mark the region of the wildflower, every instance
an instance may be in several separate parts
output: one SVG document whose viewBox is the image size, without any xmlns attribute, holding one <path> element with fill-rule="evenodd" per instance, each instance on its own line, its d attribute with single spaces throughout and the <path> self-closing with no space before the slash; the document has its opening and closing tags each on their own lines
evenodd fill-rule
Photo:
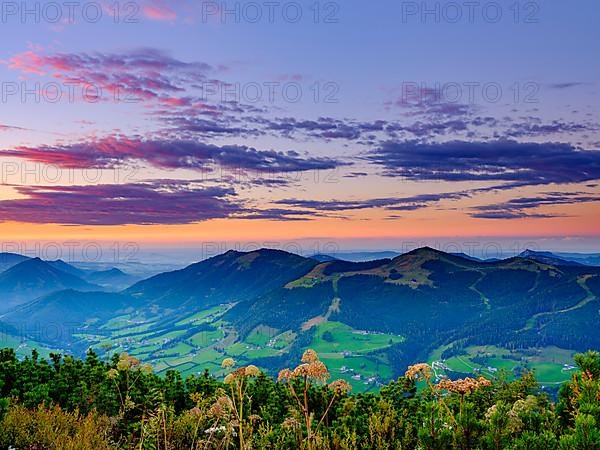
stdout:
<svg viewBox="0 0 600 450">
<path fill-rule="evenodd" d="M 124 352 L 120 354 L 119 360 L 117 364 L 117 369 L 124 371 L 137 368 L 141 365 L 141 361 L 134 357 L 129 355 L 129 354 Z"/>
<path fill-rule="evenodd" d="M 325 383 L 330 376 L 329 372 L 325 364 L 319 360 L 318 356 L 314 350 L 306 350 L 301 359 L 302 363 L 293 370 L 285 369 L 280 372 L 278 377 L 278 381 L 288 381 L 300 378 L 299 385 L 303 385 L 303 393 L 296 395 L 296 389 L 292 383 L 288 383 L 288 387 L 292 395 L 297 402 L 304 419 L 304 424 L 308 433 L 307 440 L 311 444 L 315 439 L 319 426 L 322 423 L 339 393 L 348 391 L 350 387 L 347 383 L 342 380 L 335 381 L 329 386 L 334 390 L 336 395 L 332 396 L 321 418 L 317 420 L 317 425 L 313 432 L 313 419 L 317 419 L 314 412 L 310 410 L 308 399 L 308 392 L 311 386 L 315 383 Z M 300 425 L 297 419 L 287 418 L 282 425 L 285 428 L 291 428 L 298 429 Z M 313 448 L 310 444 L 308 448 Z"/>
<path fill-rule="evenodd" d="M 296 377 L 301 377 L 308 376 L 308 372 L 309 364 L 305 363 L 297 366 L 293 371 L 293 376 Z"/>
<path fill-rule="evenodd" d="M 330 376 L 326 366 L 322 362 L 317 360 L 317 361 L 310 363 L 305 363 L 298 366 L 294 369 L 293 374 L 294 377 L 306 377 L 306 378 L 321 382 L 325 382 Z"/>
<path fill-rule="evenodd" d="M 118 376 L 118 372 L 117 370 L 113 368 L 108 371 L 107 376 L 110 379 L 114 379 Z"/>
<path fill-rule="evenodd" d="M 227 369 L 231 368 L 235 365 L 235 361 L 231 358 L 228 358 L 224 359 L 221 365 L 221 366 L 223 369 Z"/>
<path fill-rule="evenodd" d="M 205 434 L 212 434 L 221 432 L 225 432 L 226 430 L 225 426 L 218 426 L 216 427 L 212 427 L 205 430 Z"/>
<path fill-rule="evenodd" d="M 282 426 L 285 429 L 295 429 L 299 427 L 300 426 L 300 422 L 296 419 L 292 417 L 288 417 L 283 421 Z"/>
<path fill-rule="evenodd" d="M 345 380 L 339 379 L 337 379 L 329 384 L 329 388 L 333 390 L 334 391 L 336 395 L 343 395 L 349 392 L 352 388 L 349 383 L 348 384 Z"/>
<path fill-rule="evenodd" d="M 232 383 L 235 379 L 235 375 L 232 373 L 226 376 L 224 380 L 224 383 L 228 385 Z"/>
<path fill-rule="evenodd" d="M 281 370 L 278 375 L 277 381 L 279 382 L 283 382 L 291 380 L 294 376 L 292 371 L 291 370 L 286 368 L 286 369 Z"/>
<path fill-rule="evenodd" d="M 301 361 L 304 363 L 313 363 L 319 361 L 318 355 L 317 354 L 314 350 L 310 349 L 307 349 L 303 354 Z"/>
<path fill-rule="evenodd" d="M 196 417 L 200 417 L 202 416 L 202 412 L 200 408 L 196 407 L 193 407 L 189 412 L 189 414 Z"/>
<path fill-rule="evenodd" d="M 121 353 L 119 360 L 117 364 L 117 369 L 123 371 L 128 369 L 127 353 L 124 353 L 122 355 Z"/>
<path fill-rule="evenodd" d="M 488 387 L 492 385 L 491 381 L 485 378 L 481 377 L 478 380 L 479 387 Z"/>
<path fill-rule="evenodd" d="M 420 363 L 409 367 L 405 374 L 406 377 L 412 380 L 417 380 L 415 381 L 424 380 L 429 380 L 433 375 L 433 370 L 428 364 L 424 363 Z"/>
<path fill-rule="evenodd" d="M 259 375 L 260 374 L 260 370 L 256 366 L 252 365 L 250 365 L 246 367 L 244 372 L 246 377 L 255 377 Z"/>
<path fill-rule="evenodd" d="M 224 417 L 230 409 L 231 404 L 231 400 L 225 396 L 220 396 L 210 408 L 209 413 L 213 416 L 219 418 Z"/>
<path fill-rule="evenodd" d="M 490 421 L 492 417 L 496 414 L 497 410 L 498 409 L 496 403 L 486 410 L 485 416 L 486 420 Z"/>
<path fill-rule="evenodd" d="M 464 379 L 460 379 L 453 381 L 449 379 L 445 378 L 441 380 L 436 386 L 436 389 L 440 390 L 444 390 L 462 395 L 468 395 L 482 387 L 488 386 L 492 385 L 490 381 L 482 377 L 478 378 L 477 380 L 469 377 Z"/>
<path fill-rule="evenodd" d="M 133 410 L 136 406 L 132 399 L 128 396 L 127 395 L 125 402 L 125 409 L 128 410 Z"/>
</svg>

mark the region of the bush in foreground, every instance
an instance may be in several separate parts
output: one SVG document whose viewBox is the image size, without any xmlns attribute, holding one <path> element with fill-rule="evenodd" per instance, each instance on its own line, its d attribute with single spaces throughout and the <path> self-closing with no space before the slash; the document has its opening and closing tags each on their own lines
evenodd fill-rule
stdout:
<svg viewBox="0 0 600 450">
<path fill-rule="evenodd" d="M 11 349 L 0 350 L 0 448 L 35 449 L 146 449 L 167 450 L 192 449 L 421 449 L 600 450 L 600 354 L 594 351 L 576 356 L 579 369 L 560 391 L 558 402 L 553 403 L 540 391 L 532 374 L 526 373 L 516 380 L 472 378 L 458 380 L 436 379 L 427 363 L 410 366 L 405 375 L 374 393 L 351 395 L 347 383 L 340 380 L 330 381 L 330 373 L 314 351 L 308 350 L 296 368 L 282 370 L 276 382 L 254 366 L 236 367 L 234 360 L 226 359 L 222 365 L 229 373 L 221 383 L 207 373 L 182 379 L 178 372 L 170 371 L 162 378 L 128 354 L 115 355 L 111 362 L 101 362 L 91 350 L 84 361 L 52 354 L 51 361 L 40 359 L 35 350 L 30 358 L 19 361 Z"/>
</svg>

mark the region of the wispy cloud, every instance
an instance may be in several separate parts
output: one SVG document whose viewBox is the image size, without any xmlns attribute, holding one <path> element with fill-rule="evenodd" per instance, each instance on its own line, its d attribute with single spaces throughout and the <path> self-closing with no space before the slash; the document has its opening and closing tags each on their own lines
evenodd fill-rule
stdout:
<svg viewBox="0 0 600 450">
<path fill-rule="evenodd" d="M 282 151 L 270 150 L 258 150 L 251 147 L 239 145 L 228 145 L 220 146 L 193 141 L 121 139 L 110 137 L 104 139 L 63 145 L 32 147 L 20 147 L 0 151 L 0 155 L 20 157 L 28 160 L 72 168 L 113 168 L 130 161 L 144 161 L 155 167 L 167 169 L 189 169 L 204 170 L 214 165 L 234 169 L 245 169 L 261 172 L 298 172 L 312 170 L 328 170 L 344 164 L 340 161 L 330 158 L 309 157 L 293 150 Z"/>
<path fill-rule="evenodd" d="M 157 21 L 163 21 L 172 22 L 177 18 L 177 14 L 175 10 L 166 2 L 161 0 L 152 0 L 141 6 L 141 8 L 146 18 Z"/>
<path fill-rule="evenodd" d="M 587 83 L 576 81 L 570 81 L 572 82 L 567 82 L 553 83 L 549 85 L 550 88 L 555 89 L 562 90 L 580 86 L 583 86 L 587 84 Z"/>
<path fill-rule="evenodd" d="M 33 223 L 46 223 L 88 225 L 161 224 L 182 224 L 226 217 L 243 210 L 232 189 L 217 187 L 202 188 L 188 182 L 159 180 L 150 182 L 123 185 L 57 186 L 34 187 L 30 186 L 20 186 L 15 189 L 23 198 L 0 201 L 0 215 L 4 221 L 13 221 Z"/>
<path fill-rule="evenodd" d="M 4 124 L 0 124 L 0 132 L 19 131 L 27 131 L 28 129 L 26 128 L 15 126 L 8 125 Z"/>
<path fill-rule="evenodd" d="M 454 141 L 438 143 L 424 143 L 415 141 L 387 142 L 366 155 L 365 159 L 383 168 L 383 175 L 391 177 L 401 177 L 411 180 L 472 181 L 502 181 L 518 183 L 522 185 L 535 185 L 573 183 L 590 181 L 600 179 L 600 150 L 580 150 L 569 144 L 557 143 L 522 143 L 514 141 L 504 140 L 485 142 Z"/>
<path fill-rule="evenodd" d="M 17 70 L 25 74 L 48 76 L 59 80 L 99 86 L 103 89 L 111 92 L 120 89 L 127 89 L 135 93 L 136 99 L 162 101 L 168 103 L 173 95 L 183 93 L 187 85 L 204 82 L 214 70 L 209 64 L 202 62 L 185 62 L 172 57 L 168 53 L 152 48 L 143 48 L 121 53 L 68 53 L 46 54 L 33 49 L 13 56 L 6 63 L 10 69 Z"/>
<path fill-rule="evenodd" d="M 543 218 L 564 217 L 563 213 L 549 213 L 530 211 L 545 206 L 570 205 L 580 203 L 600 202 L 600 196 L 590 194 L 581 192 L 570 193 L 566 192 L 554 192 L 552 193 L 546 193 L 538 196 L 512 199 L 506 202 L 496 204 L 479 206 L 472 208 L 474 212 L 470 213 L 470 217 L 488 219 L 509 219 L 532 218 Z"/>
</svg>

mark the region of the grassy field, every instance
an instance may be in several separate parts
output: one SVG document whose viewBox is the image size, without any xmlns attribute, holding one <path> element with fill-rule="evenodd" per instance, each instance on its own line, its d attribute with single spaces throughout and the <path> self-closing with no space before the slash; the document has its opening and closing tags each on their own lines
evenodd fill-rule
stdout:
<svg viewBox="0 0 600 450">
<path fill-rule="evenodd" d="M 233 357 L 239 365 L 251 364 L 257 359 L 282 356 L 288 352 L 302 331 L 281 330 L 261 325 L 252 330 L 245 339 L 239 339 L 234 330 L 221 318 L 231 305 L 222 305 L 197 312 L 187 317 L 169 320 L 159 317 L 141 317 L 130 314 L 121 315 L 109 321 L 89 334 L 79 334 L 78 337 L 85 340 L 89 346 L 98 349 L 110 345 L 109 354 L 127 352 L 153 365 L 155 371 L 159 374 L 171 369 L 178 369 L 184 376 L 203 373 L 206 368 L 214 375 L 222 375 L 221 363 L 224 358 Z M 404 341 L 401 336 L 357 330 L 338 322 L 325 321 L 311 329 L 313 338 L 309 346 L 317 351 L 331 370 L 332 378 L 342 378 L 351 383 L 355 392 L 363 392 L 377 389 L 380 383 L 388 382 L 392 376 L 389 362 L 381 351 Z"/>
<path fill-rule="evenodd" d="M 320 355 L 322 360 L 329 367 L 333 378 L 343 378 L 351 384 L 354 392 L 362 392 L 377 389 L 378 383 L 390 381 L 392 375 L 389 363 L 383 355 L 373 353 L 387 348 L 392 345 L 403 342 L 402 336 L 379 333 L 371 333 L 360 330 L 356 330 L 342 323 L 336 322 L 325 322 L 314 326 L 315 330 L 311 346 Z"/>
<path fill-rule="evenodd" d="M 441 358 L 442 353 L 448 346 L 433 351 L 429 359 L 430 363 L 437 361 L 447 369 L 439 372 L 439 375 L 451 375 L 451 372 L 478 373 L 488 376 L 497 376 L 503 373 L 511 380 L 523 370 L 532 370 L 541 385 L 549 385 L 562 383 L 571 377 L 574 352 L 556 347 L 546 347 L 532 350 L 520 351 L 513 351 L 493 346 L 474 346 L 468 347 L 459 355 L 453 356 L 445 360 Z"/>
<path fill-rule="evenodd" d="M 197 325 L 203 323 L 211 323 L 216 319 L 221 316 L 229 309 L 229 305 L 219 305 L 194 314 L 188 317 L 177 322 L 176 323 L 177 326 L 188 325 Z"/>
<path fill-rule="evenodd" d="M 30 358 L 32 349 L 36 349 L 42 358 L 48 358 L 51 352 L 60 352 L 57 350 L 51 349 L 47 347 L 41 346 L 39 344 L 28 339 L 19 339 L 13 336 L 0 332 L 0 348 L 13 348 L 19 358 L 29 356 Z"/>
<path fill-rule="evenodd" d="M 222 318 L 231 305 L 220 305 L 168 323 L 157 317 L 139 317 L 129 314 L 112 319 L 93 334 L 80 336 L 95 348 L 112 343 L 111 353 L 126 351 L 154 366 L 156 372 L 162 373 L 170 369 L 178 369 L 185 375 L 202 373 L 206 368 L 216 375 L 223 374 L 220 365 L 224 357 L 232 357 L 241 365 L 253 363 L 257 359 L 281 356 L 288 352 L 302 331 L 280 330 L 265 326 L 257 326 L 242 341 Z M 355 392 L 363 392 L 377 389 L 380 384 L 388 382 L 393 376 L 385 351 L 389 347 L 403 342 L 403 337 L 391 334 L 377 333 L 354 329 L 342 323 L 326 320 L 311 327 L 312 339 L 308 346 L 314 349 L 330 369 L 333 378 L 343 378 L 351 384 Z M 511 379 L 524 369 L 533 370 L 540 384 L 557 384 L 570 378 L 573 353 L 567 350 L 551 347 L 525 351 L 513 351 L 493 346 L 472 346 L 446 360 L 442 360 L 442 354 L 449 346 L 437 348 L 430 356 L 429 363 L 437 362 L 436 371 L 439 376 L 449 375 L 453 372 L 482 374 L 488 376 L 498 376 L 502 373 Z"/>
<path fill-rule="evenodd" d="M 214 375 L 222 377 L 221 361 L 227 357 L 233 357 L 239 365 L 253 364 L 258 359 L 285 356 L 302 333 L 310 333 L 311 339 L 306 346 L 314 349 L 330 370 L 332 379 L 341 378 L 349 382 L 355 392 L 375 391 L 383 383 L 389 382 L 393 376 L 386 351 L 392 345 L 401 344 L 404 340 L 402 336 L 355 329 L 341 322 L 329 321 L 327 315 L 306 330 L 282 330 L 262 325 L 256 327 L 242 340 L 236 332 L 222 317 L 230 309 L 231 305 L 221 305 L 180 318 L 144 317 L 133 314 L 124 314 L 96 327 L 90 327 L 89 334 L 79 333 L 75 337 L 83 340 L 105 357 L 122 352 L 127 352 L 152 365 L 159 375 L 173 368 L 181 371 L 184 376 L 203 373 L 206 368 Z M 573 370 L 573 352 L 555 347 L 515 351 L 493 346 L 471 346 L 445 360 L 441 357 L 451 344 L 432 351 L 428 363 L 435 363 L 436 375 L 442 376 L 454 373 L 482 374 L 486 376 L 505 376 L 511 380 L 525 369 L 533 371 L 541 385 L 555 385 L 569 379 Z M 27 356 L 37 344 L 27 341 L 19 342 L 13 338 L 0 334 L 0 344 L 15 348 L 20 356 Z M 43 348 L 41 355 L 46 358 L 51 350 Z"/>
</svg>

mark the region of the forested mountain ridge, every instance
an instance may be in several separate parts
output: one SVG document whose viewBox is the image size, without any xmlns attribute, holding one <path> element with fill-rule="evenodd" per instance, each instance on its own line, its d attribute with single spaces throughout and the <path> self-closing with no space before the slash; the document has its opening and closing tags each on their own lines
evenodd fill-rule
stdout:
<svg viewBox="0 0 600 450">
<path fill-rule="evenodd" d="M 100 289 L 100 287 L 89 283 L 75 274 L 65 271 L 63 266 L 69 266 L 62 262 L 47 262 L 37 258 L 30 258 L 14 265 L 0 274 L 0 292 L 3 296 L 3 301 L 0 305 L 0 312 L 8 310 L 12 307 L 17 306 L 35 298 L 56 291 L 66 289 L 75 289 L 86 291 Z"/>
<path fill-rule="evenodd" d="M 127 351 L 154 365 L 159 373 L 175 367 L 187 375 L 208 368 L 218 373 L 220 359 L 230 356 L 275 372 L 311 346 L 324 353 L 323 359 L 358 389 L 372 389 L 403 372 L 406 366 L 422 360 L 440 361 L 444 371 L 453 376 L 476 370 L 535 368 L 545 371 L 541 381 L 551 385 L 570 377 L 565 368 L 572 363 L 572 353 L 600 347 L 599 322 L 600 267 L 551 264 L 526 257 L 516 257 L 498 261 L 479 261 L 424 248 L 392 258 L 363 262 L 332 260 L 322 262 L 281 251 L 229 252 L 173 272 L 164 273 L 137 283 L 120 293 L 81 293 L 73 289 L 47 295 L 4 315 L 0 321 L 20 326 L 22 339 L 82 355 L 89 347 L 100 349 L 110 345 L 114 351 Z M 38 330 L 49 322 L 63 326 L 62 333 L 46 336 Z"/>
</svg>

